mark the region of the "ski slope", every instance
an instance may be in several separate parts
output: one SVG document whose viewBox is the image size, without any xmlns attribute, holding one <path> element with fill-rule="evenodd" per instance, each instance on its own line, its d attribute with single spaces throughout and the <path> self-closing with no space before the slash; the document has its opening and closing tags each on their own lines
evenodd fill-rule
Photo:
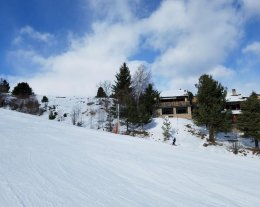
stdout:
<svg viewBox="0 0 260 207">
<path fill-rule="evenodd" d="M 54 122 L 38 117 L 6 110 L 0 108 L 0 206 L 7 207 L 93 207 L 102 207 L 106 206 L 117 207 L 159 207 L 180 207 L 184 206 L 231 207 L 260 206 L 260 159 L 256 157 L 248 157 L 236 156 L 221 149 L 202 147 L 200 140 L 190 135 L 180 127 L 178 134 L 176 147 L 149 139 L 136 138 L 77 127 L 72 126 L 59 122 Z M 160 136 L 160 120 L 155 121 L 149 128 L 155 137 Z"/>
</svg>

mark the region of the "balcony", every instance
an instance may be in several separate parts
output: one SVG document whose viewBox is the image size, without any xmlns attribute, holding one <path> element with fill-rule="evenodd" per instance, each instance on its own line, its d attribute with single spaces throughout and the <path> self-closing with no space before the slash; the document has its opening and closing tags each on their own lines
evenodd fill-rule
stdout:
<svg viewBox="0 0 260 207">
<path fill-rule="evenodd" d="M 160 102 L 159 104 L 160 108 L 171 107 L 186 107 L 190 106 L 190 102 L 186 101 L 178 101 L 176 102 Z"/>
</svg>

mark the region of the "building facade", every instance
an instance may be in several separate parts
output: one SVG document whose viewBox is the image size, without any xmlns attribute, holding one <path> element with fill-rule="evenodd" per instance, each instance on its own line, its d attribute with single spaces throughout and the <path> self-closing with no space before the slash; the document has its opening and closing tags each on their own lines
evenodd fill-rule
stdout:
<svg viewBox="0 0 260 207">
<path fill-rule="evenodd" d="M 159 100 L 159 106 L 157 111 L 159 116 L 162 117 L 168 116 L 169 117 L 174 117 L 191 119 L 192 117 L 192 113 L 191 109 L 192 109 L 191 101 L 189 100 L 189 96 L 187 91 L 185 90 L 179 90 L 175 93 L 171 93 L 174 95 L 164 94 L 163 93 Z"/>
<path fill-rule="evenodd" d="M 226 105 L 225 109 L 227 110 L 231 110 L 232 116 L 232 122 L 234 123 L 236 122 L 238 117 L 241 113 L 241 103 L 245 101 L 247 98 L 247 97 L 240 95 L 242 94 L 237 94 L 236 89 L 232 89 L 232 93 L 227 95 L 226 101 Z"/>
</svg>

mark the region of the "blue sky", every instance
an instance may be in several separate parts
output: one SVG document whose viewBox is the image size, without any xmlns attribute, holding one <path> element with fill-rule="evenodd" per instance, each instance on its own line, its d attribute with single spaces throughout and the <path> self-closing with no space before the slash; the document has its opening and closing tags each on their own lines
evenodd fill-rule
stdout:
<svg viewBox="0 0 260 207">
<path fill-rule="evenodd" d="M 155 86 L 161 91 L 171 92 L 179 88 L 186 89 L 196 92 L 194 85 L 198 80 L 199 76 L 205 73 L 210 74 L 230 90 L 235 87 L 239 93 L 249 94 L 253 90 L 260 94 L 260 86 L 259 82 L 260 72 L 260 1 L 252 0 L 187 0 L 183 1 L 177 0 L 154 1 L 142 0 L 61 0 L 28 0 L 24 1 L 16 0 L 5 0 L 0 2 L 0 26 L 1 30 L 0 39 L 0 76 L 8 79 L 12 86 L 21 81 L 28 81 L 37 94 L 58 95 L 81 95 L 90 96 L 95 95 L 98 82 L 105 80 L 114 81 L 114 76 L 123 62 L 127 62 L 132 73 L 143 63 L 152 72 Z"/>
</svg>

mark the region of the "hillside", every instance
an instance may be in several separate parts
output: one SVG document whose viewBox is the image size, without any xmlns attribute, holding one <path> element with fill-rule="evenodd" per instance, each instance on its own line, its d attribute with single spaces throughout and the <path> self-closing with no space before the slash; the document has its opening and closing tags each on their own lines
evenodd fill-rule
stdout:
<svg viewBox="0 0 260 207">
<path fill-rule="evenodd" d="M 179 129 L 176 147 L 147 139 L 143 139 L 97 131 L 68 125 L 58 122 L 54 122 L 34 116 L 7 110 L 0 109 L 0 167 L 0 200 L 1 206 L 40 206 L 53 206 L 57 207 L 72 206 L 141 206 L 213 206 L 258 206 L 260 202 L 260 194 L 259 190 L 260 180 L 259 158 L 236 156 L 217 148 L 202 147 L 202 141 Z M 161 128 L 156 121 L 151 125 L 149 130 Z M 156 138 L 156 129 L 153 134 Z"/>
<path fill-rule="evenodd" d="M 67 124 L 72 125 L 71 115 L 75 109 L 80 111 L 80 119 L 82 123 L 82 127 L 90 129 L 95 129 L 99 130 L 106 131 L 107 117 L 107 113 L 104 104 L 104 100 L 100 99 L 84 97 L 69 96 L 67 97 L 59 97 L 49 96 L 49 101 L 46 108 L 46 112 L 41 116 L 48 120 L 50 112 L 57 113 L 57 117 L 53 120 L 62 122 Z M 196 134 L 200 137 L 209 133 L 206 130 L 195 126 L 192 121 L 186 119 L 174 118 L 170 120 L 173 130 L 173 135 L 177 138 L 177 144 L 181 138 L 186 137 L 192 135 L 190 134 L 197 135 Z M 226 134 L 222 133 L 217 133 L 216 138 L 217 142 L 224 146 L 221 147 L 224 154 L 227 150 L 231 151 L 230 147 L 232 146 L 232 143 L 227 140 L 237 140 L 239 150 L 239 154 L 246 155 L 253 153 L 245 148 L 250 148 L 254 147 L 254 142 L 250 139 L 245 139 L 241 137 L 238 133 L 234 132 L 234 133 L 231 132 Z M 162 142 L 163 140 L 161 127 L 163 123 L 163 119 L 157 118 L 159 119 L 153 119 L 153 121 L 144 128 L 150 134 L 145 138 L 149 138 L 153 140 Z M 186 144 L 190 145 L 192 149 L 194 145 L 202 145 L 207 141 L 204 139 L 203 142 L 199 141 L 199 140 L 187 143 Z M 125 135 L 126 129 L 126 125 L 125 127 L 121 121 L 120 133 Z M 43 96 L 37 96 L 39 103 Z M 44 102 L 40 106 L 44 108 Z M 167 143 L 171 144 L 171 140 Z M 110 98 L 110 105 L 112 101 Z M 116 123 L 116 120 L 113 121 Z M 205 135 L 204 138 L 207 138 Z"/>
<path fill-rule="evenodd" d="M 72 124 L 71 115 L 75 109 L 81 113 L 79 118 L 82 122 L 82 126 L 86 128 L 96 129 L 105 127 L 106 115 L 108 114 L 105 112 L 104 101 L 100 99 L 84 97 L 78 97 L 74 96 L 62 97 L 48 96 L 49 100 L 47 104 L 46 111 L 42 116 L 49 120 L 49 115 L 51 111 L 57 114 L 55 120 L 58 121 L 64 122 L 68 124 Z M 42 100 L 42 96 L 36 96 L 39 102 Z M 45 107 L 45 103 L 41 103 L 41 107 Z"/>
</svg>

